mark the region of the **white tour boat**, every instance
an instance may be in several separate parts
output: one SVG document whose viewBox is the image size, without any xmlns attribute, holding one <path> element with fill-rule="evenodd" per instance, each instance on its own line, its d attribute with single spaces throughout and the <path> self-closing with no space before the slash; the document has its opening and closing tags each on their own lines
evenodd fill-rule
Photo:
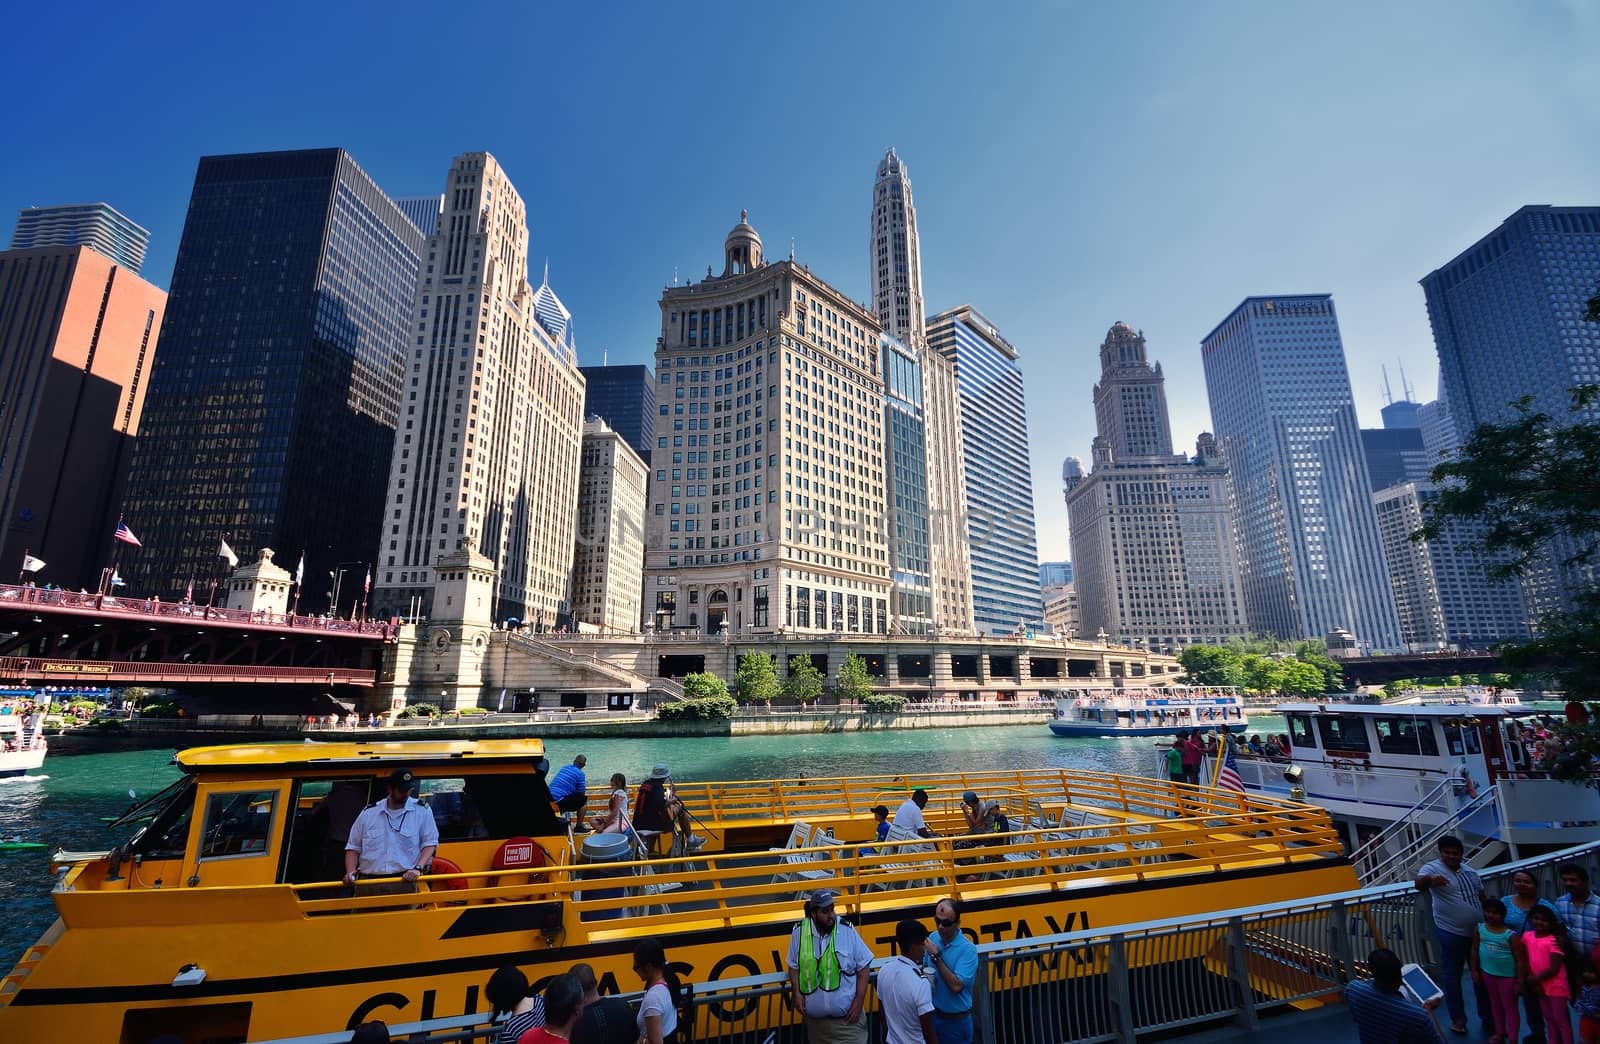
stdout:
<svg viewBox="0 0 1600 1044">
<path fill-rule="evenodd" d="M 1170 735 L 1181 729 L 1243 731 L 1247 722 L 1242 698 L 1236 689 L 1222 687 L 1167 687 L 1059 690 L 1055 694 L 1055 717 L 1048 725 L 1057 736 L 1100 737 Z"/>
<path fill-rule="evenodd" d="M 21 776 L 42 766 L 47 750 L 47 744 L 43 734 L 43 714 L 32 715 L 25 728 L 23 716 L 15 714 L 0 714 L 0 778 Z"/>
</svg>

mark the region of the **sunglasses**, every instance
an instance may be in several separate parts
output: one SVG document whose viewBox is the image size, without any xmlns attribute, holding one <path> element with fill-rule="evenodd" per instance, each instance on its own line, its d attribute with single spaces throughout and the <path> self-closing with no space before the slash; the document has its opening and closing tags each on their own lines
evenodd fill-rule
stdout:
<svg viewBox="0 0 1600 1044">
<path fill-rule="evenodd" d="M 940 927 L 954 927 L 957 923 L 957 918 L 951 918 L 948 919 L 936 916 L 935 919 L 936 925 Z"/>
</svg>

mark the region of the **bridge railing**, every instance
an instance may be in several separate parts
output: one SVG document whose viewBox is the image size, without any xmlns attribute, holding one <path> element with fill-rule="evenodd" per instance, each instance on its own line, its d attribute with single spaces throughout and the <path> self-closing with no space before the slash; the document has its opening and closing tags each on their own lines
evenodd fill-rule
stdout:
<svg viewBox="0 0 1600 1044">
<path fill-rule="evenodd" d="M 242 664 L 203 664 L 155 661 L 112 661 L 0 656 L 0 678 L 39 680 L 92 679 L 123 681 L 153 680 L 236 681 L 242 683 L 266 682 L 325 683 L 331 685 L 373 685 L 376 672 L 370 668 L 326 667 L 277 667 Z"/>
<path fill-rule="evenodd" d="M 370 636 L 388 637 L 399 629 L 392 621 L 353 620 L 331 617 L 244 610 L 166 601 L 156 598 L 137 598 L 21 585 L 0 585 L 0 609 L 27 606 L 169 619 L 187 624 L 203 622 L 236 625 L 311 630 Z"/>
</svg>

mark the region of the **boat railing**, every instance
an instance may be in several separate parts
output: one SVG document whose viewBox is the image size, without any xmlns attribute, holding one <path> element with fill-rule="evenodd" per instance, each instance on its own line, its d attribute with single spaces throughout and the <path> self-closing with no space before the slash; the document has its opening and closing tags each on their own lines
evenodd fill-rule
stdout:
<svg viewBox="0 0 1600 1044">
<path fill-rule="evenodd" d="M 1424 895 L 1408 881 L 1309 898 L 1295 903 L 1225 909 L 1204 917 L 1158 918 L 1140 923 L 978 943 L 978 969 L 973 986 L 975 1039 L 1053 1044 L 1123 1041 L 1231 1021 L 1240 1032 L 1256 1030 L 1262 1018 L 1335 1000 L 1349 982 L 1366 977 L 1365 959 L 1374 947 L 1384 946 L 1403 960 L 1437 970 L 1441 957 Z M 770 1039 L 798 1020 L 788 1004 L 785 972 L 691 984 L 692 1002 L 684 1019 L 696 1044 L 747 1044 Z M 1559 867 L 1571 863 L 1600 876 L 1600 841 L 1480 871 L 1488 894 L 1509 894 L 1512 873 L 1533 873 L 1541 895 L 1560 895 Z M 394 1039 L 425 1044 L 490 1041 L 498 1030 L 487 1012 L 389 1026 Z M 264 1044 L 346 1044 L 350 1030 L 264 1042 Z M 881 1011 L 873 974 L 865 1008 L 875 1023 Z M 891 957 L 879 951 L 875 970 Z"/>
<path fill-rule="evenodd" d="M 1417 865 L 1427 859 L 1441 837 L 1463 833 L 1466 861 L 1498 839 L 1500 817 L 1497 802 L 1497 788 L 1491 786 L 1479 792 L 1467 777 L 1452 775 L 1445 778 L 1417 803 L 1358 849 L 1351 857 L 1359 879 L 1368 884 L 1389 883 L 1414 872 Z"/>
</svg>

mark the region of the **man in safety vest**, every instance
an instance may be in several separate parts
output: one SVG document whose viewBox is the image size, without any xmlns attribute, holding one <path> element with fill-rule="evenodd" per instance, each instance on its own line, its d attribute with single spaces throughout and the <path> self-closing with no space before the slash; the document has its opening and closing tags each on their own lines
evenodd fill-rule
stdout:
<svg viewBox="0 0 1600 1044">
<path fill-rule="evenodd" d="M 814 891 L 804 904 L 805 916 L 792 931 L 786 962 L 794 1006 L 803 1015 L 810 1044 L 865 1044 L 867 1036 L 863 1010 L 873 954 L 855 929 L 837 919 L 835 908 L 836 894 L 829 889 Z"/>
</svg>

